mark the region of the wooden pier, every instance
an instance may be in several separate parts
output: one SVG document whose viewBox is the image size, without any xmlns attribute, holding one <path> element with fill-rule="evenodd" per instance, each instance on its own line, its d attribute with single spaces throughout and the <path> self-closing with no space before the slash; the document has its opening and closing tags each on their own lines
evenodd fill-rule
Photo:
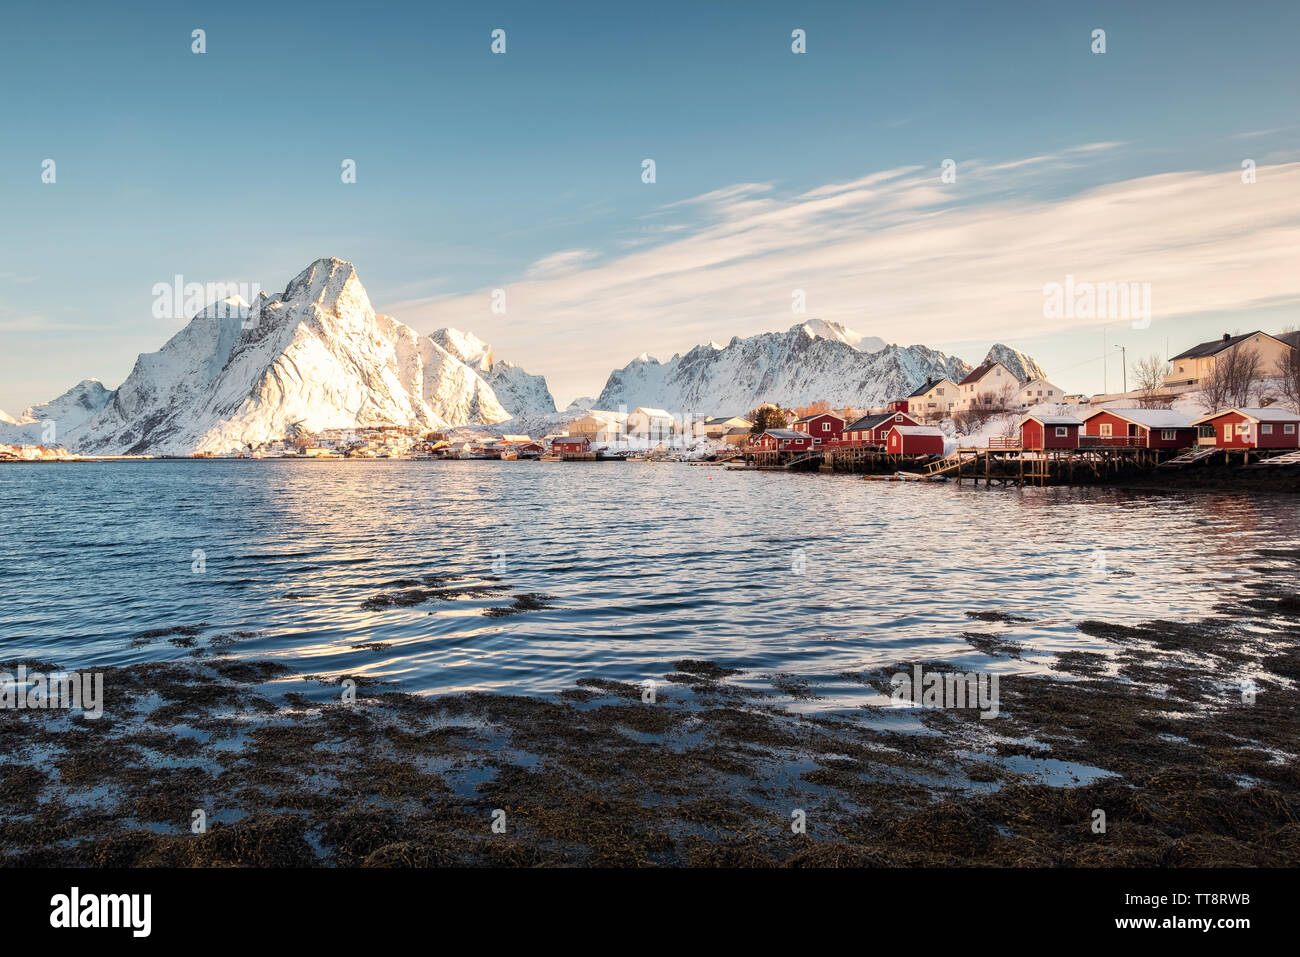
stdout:
<svg viewBox="0 0 1300 957">
<path fill-rule="evenodd" d="M 959 482 L 1012 485 L 1082 484 L 1097 482 L 1130 470 L 1149 470 L 1159 463 L 1160 451 L 1134 446 L 1090 446 L 1067 449 L 1029 450 L 1006 443 L 989 448 L 961 448 L 945 458 L 929 463 L 923 473 L 927 476 L 945 476 Z"/>
</svg>

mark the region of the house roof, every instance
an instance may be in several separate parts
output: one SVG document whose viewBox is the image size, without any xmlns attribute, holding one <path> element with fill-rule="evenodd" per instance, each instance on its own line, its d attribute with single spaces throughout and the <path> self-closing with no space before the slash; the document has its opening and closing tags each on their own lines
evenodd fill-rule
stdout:
<svg viewBox="0 0 1300 957">
<path fill-rule="evenodd" d="M 1192 422 L 1188 416 L 1170 409 L 1127 409 L 1101 408 L 1083 417 L 1086 422 L 1103 413 L 1108 413 L 1149 429 L 1191 428 Z"/>
<path fill-rule="evenodd" d="M 728 435 L 747 434 L 750 432 L 750 428 L 736 427 L 727 430 L 724 434 Z"/>
<path fill-rule="evenodd" d="M 749 422 L 741 416 L 721 416 L 717 417 L 709 417 L 704 420 L 704 425 L 714 425 L 725 424 L 731 421 L 736 421 Z"/>
<path fill-rule="evenodd" d="M 1225 333 L 1224 337 L 1201 343 L 1179 354 L 1172 357 L 1170 361 L 1187 358 L 1202 358 L 1215 355 L 1242 341 L 1257 335 L 1267 335 L 1271 338 L 1278 338 L 1258 330 L 1252 332 L 1235 336 L 1229 336 Z"/>
<path fill-rule="evenodd" d="M 845 431 L 864 431 L 874 429 L 887 421 L 892 421 L 896 415 L 906 415 L 906 413 L 894 412 L 872 414 L 865 416 L 846 427 Z"/>
<path fill-rule="evenodd" d="M 922 385 L 908 395 L 907 398 L 919 397 L 924 395 L 944 381 L 948 381 L 946 376 L 944 377 L 927 379 Z"/>
<path fill-rule="evenodd" d="M 552 444 L 576 444 L 590 441 L 586 436 L 579 435 L 577 436 L 570 435 L 558 436 L 554 438 Z"/>
<path fill-rule="evenodd" d="M 1236 408 L 1220 410 L 1195 420 L 1190 424 L 1197 425 L 1209 421 L 1230 413 L 1236 413 L 1257 422 L 1293 422 L 1300 421 L 1300 414 L 1282 408 L 1271 407 L 1267 408 Z"/>
<path fill-rule="evenodd" d="M 990 361 L 982 364 L 973 370 L 957 384 L 961 385 L 970 384 L 978 381 L 984 377 L 994 367 L 1001 364 L 996 361 Z"/>
<path fill-rule="evenodd" d="M 802 432 L 788 429 L 768 429 L 763 434 L 783 439 L 788 438 L 807 439 L 808 435 Z"/>
<path fill-rule="evenodd" d="M 903 435 L 922 436 L 934 436 L 943 437 L 944 433 L 936 427 L 930 426 L 918 426 L 896 425 L 889 431 L 896 431 Z"/>
<path fill-rule="evenodd" d="M 796 420 L 798 422 L 808 422 L 826 416 L 832 417 L 844 422 L 844 418 L 834 413 L 827 411 L 829 412 L 821 412 L 802 417 Z"/>
<path fill-rule="evenodd" d="M 1084 423 L 1074 416 L 1059 414 L 1043 414 L 1031 413 L 1022 417 L 1017 424 L 1019 426 L 1030 420 L 1036 421 L 1043 425 L 1060 426 L 1080 426 Z"/>
<path fill-rule="evenodd" d="M 644 414 L 652 418 L 673 418 L 672 414 L 665 410 L 655 408 L 643 407 L 639 407 L 634 410 L 633 414 L 639 413 Z"/>
</svg>

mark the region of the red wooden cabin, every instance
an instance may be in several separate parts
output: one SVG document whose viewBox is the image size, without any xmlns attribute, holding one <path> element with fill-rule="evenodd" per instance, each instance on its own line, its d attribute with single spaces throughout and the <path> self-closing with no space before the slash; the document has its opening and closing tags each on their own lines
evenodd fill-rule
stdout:
<svg viewBox="0 0 1300 957">
<path fill-rule="evenodd" d="M 897 425 L 908 426 L 918 426 L 922 424 L 905 412 L 894 411 L 865 416 L 846 426 L 840 444 L 850 446 L 885 445 L 887 435 L 890 429 Z"/>
<path fill-rule="evenodd" d="M 1028 414 L 1019 421 L 1021 448 L 1028 450 L 1042 450 L 1073 449 L 1079 447 L 1079 435 L 1082 422 L 1073 416 Z"/>
<path fill-rule="evenodd" d="M 792 430 L 808 434 L 813 439 L 813 446 L 825 446 L 839 443 L 844 428 L 845 422 L 843 418 L 833 413 L 826 412 L 803 417 L 793 423 Z"/>
<path fill-rule="evenodd" d="M 1196 445 L 1197 428 L 1188 417 L 1168 409 L 1100 409 L 1085 416 L 1080 446 L 1126 446 L 1168 450 L 1190 448 Z"/>
<path fill-rule="evenodd" d="M 590 440 L 585 436 L 558 436 L 552 442 L 551 449 L 554 454 L 581 454 L 590 451 Z"/>
<path fill-rule="evenodd" d="M 1232 409 L 1222 410 L 1193 421 L 1194 426 L 1208 426 L 1214 429 L 1215 443 L 1219 448 L 1236 449 L 1300 449 L 1300 414 L 1283 409 L 1270 407 L 1251 409 Z"/>
<path fill-rule="evenodd" d="M 801 431 L 785 429 L 769 429 L 764 432 L 752 442 L 750 448 L 754 451 L 810 451 L 813 447 L 813 441 L 812 437 Z"/>
<path fill-rule="evenodd" d="M 944 435 L 938 428 L 927 426 L 893 425 L 888 430 L 885 445 L 886 451 L 891 454 L 916 455 L 935 455 L 942 456 L 944 451 Z"/>
</svg>

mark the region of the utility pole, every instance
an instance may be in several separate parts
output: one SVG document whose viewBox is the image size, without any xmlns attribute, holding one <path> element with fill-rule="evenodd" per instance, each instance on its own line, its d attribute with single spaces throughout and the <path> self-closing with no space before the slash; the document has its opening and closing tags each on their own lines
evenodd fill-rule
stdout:
<svg viewBox="0 0 1300 957">
<path fill-rule="evenodd" d="M 1115 346 L 1121 350 L 1122 358 L 1123 384 L 1123 392 L 1127 394 L 1127 376 L 1126 353 L 1126 348 L 1122 345 Z"/>
<path fill-rule="evenodd" d="M 1108 394 L 1108 357 L 1106 349 L 1106 329 L 1104 324 L 1102 328 L 1103 334 L 1103 394 Z"/>
</svg>

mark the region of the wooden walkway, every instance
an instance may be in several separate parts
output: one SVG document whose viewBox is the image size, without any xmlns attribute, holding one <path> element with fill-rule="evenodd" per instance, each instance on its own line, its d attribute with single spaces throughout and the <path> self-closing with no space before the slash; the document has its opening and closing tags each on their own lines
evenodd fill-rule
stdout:
<svg viewBox="0 0 1300 957">
<path fill-rule="evenodd" d="M 1105 476 L 1133 468 L 1152 468 L 1158 460 L 1158 452 L 1134 446 L 1089 446 L 1073 449 L 1047 450 L 1028 450 L 1008 441 L 999 441 L 988 447 L 960 448 L 947 457 L 928 463 L 923 474 L 927 477 L 947 477 L 961 483 L 965 481 L 1021 485 L 1071 484 L 1078 480 L 1099 480 Z"/>
</svg>

